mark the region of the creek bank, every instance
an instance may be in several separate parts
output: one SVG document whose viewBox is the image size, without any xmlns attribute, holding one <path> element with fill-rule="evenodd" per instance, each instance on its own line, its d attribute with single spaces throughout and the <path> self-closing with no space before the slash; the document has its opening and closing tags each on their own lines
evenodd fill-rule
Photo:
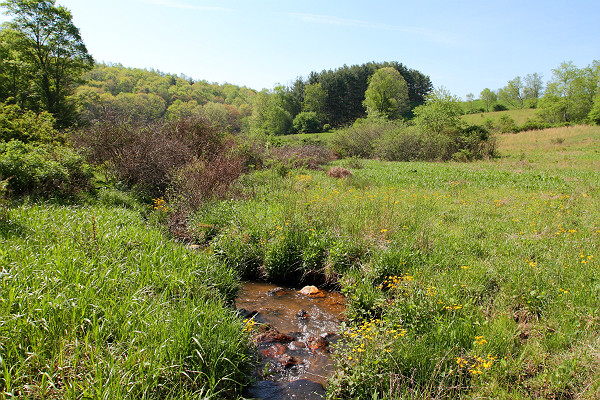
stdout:
<svg viewBox="0 0 600 400">
<path fill-rule="evenodd" d="M 236 307 L 242 316 L 252 322 L 248 325 L 253 332 L 258 354 L 258 364 L 253 374 L 256 381 L 248 390 L 247 394 L 253 398 L 269 400 L 298 399 L 324 399 L 324 388 L 327 384 L 327 380 L 334 372 L 330 345 L 341 339 L 340 324 L 344 319 L 345 299 L 340 293 L 321 290 L 313 286 L 308 286 L 301 289 L 287 288 L 264 282 L 245 282 L 236 299 Z"/>
</svg>

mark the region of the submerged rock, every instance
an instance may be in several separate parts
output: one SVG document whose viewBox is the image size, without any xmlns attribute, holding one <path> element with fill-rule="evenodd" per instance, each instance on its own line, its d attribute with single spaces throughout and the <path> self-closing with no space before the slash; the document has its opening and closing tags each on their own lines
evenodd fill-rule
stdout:
<svg viewBox="0 0 600 400">
<path fill-rule="evenodd" d="M 272 297 L 275 296 L 279 295 L 285 292 L 285 289 L 281 287 L 277 287 L 267 291 L 267 295 Z"/>
<path fill-rule="evenodd" d="M 256 341 L 259 343 L 288 343 L 293 341 L 294 339 L 293 337 L 279 332 L 276 330 L 270 330 L 256 337 Z"/>
<path fill-rule="evenodd" d="M 277 343 L 272 346 L 266 349 L 264 349 L 260 351 L 260 355 L 264 357 L 269 357 L 273 358 L 281 355 L 285 353 L 286 351 L 286 347 L 279 343 Z"/>
<path fill-rule="evenodd" d="M 296 313 L 296 318 L 297 316 L 300 320 L 304 320 L 308 319 L 309 316 L 307 311 L 303 309 Z"/>
<path fill-rule="evenodd" d="M 329 343 L 325 338 L 321 337 L 309 337 L 307 341 L 307 347 L 313 352 L 318 352 L 325 353 L 329 352 Z"/>
</svg>

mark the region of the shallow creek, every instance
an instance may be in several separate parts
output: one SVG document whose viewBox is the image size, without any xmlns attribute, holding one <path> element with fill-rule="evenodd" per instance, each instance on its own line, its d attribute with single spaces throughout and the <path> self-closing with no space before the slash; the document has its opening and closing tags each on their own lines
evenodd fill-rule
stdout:
<svg viewBox="0 0 600 400">
<path fill-rule="evenodd" d="M 344 297 L 340 293 L 313 289 L 313 294 L 301 294 L 298 289 L 283 287 L 263 282 L 245 282 L 236 299 L 236 307 L 245 318 L 251 318 L 256 322 L 255 328 L 259 363 L 255 373 L 257 381 L 249 390 L 248 395 L 254 398 L 270 400 L 291 398 L 300 399 L 313 399 L 321 398 L 317 393 L 322 393 L 328 377 L 333 373 L 330 345 L 336 343 L 340 338 L 340 324 L 344 317 L 345 303 Z"/>
</svg>

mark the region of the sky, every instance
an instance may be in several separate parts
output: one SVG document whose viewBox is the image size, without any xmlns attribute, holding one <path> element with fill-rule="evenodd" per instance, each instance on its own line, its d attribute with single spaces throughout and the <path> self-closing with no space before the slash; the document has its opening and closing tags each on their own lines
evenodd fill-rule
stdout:
<svg viewBox="0 0 600 400">
<path fill-rule="evenodd" d="M 159 70 L 166 73 L 183 74 L 194 79 L 222 83 L 227 82 L 256 89 L 271 89 L 277 84 L 289 84 L 298 77 L 306 78 L 310 72 L 373 61 L 397 61 L 430 77 L 435 87 L 443 86 L 461 98 L 472 92 L 476 99 L 483 88 L 498 89 L 515 77 L 539 72 L 547 82 L 552 76 L 552 70 L 567 60 L 582 68 L 600 57 L 600 0 L 532 0 L 422 1 L 286 0 L 56 0 L 71 11 L 89 52 L 97 62 L 119 63 L 125 66 Z"/>
</svg>

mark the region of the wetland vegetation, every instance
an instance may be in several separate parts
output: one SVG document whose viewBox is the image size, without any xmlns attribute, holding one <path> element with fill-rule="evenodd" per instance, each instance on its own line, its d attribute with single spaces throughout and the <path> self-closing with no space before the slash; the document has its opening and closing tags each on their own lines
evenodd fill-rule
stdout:
<svg viewBox="0 0 600 400">
<path fill-rule="evenodd" d="M 51 399 L 233 399 L 247 397 L 258 360 L 256 342 L 267 326 L 235 309 L 236 296 L 245 279 L 298 287 L 314 285 L 340 292 L 346 298 L 336 344 L 331 346 L 332 364 L 324 395 L 329 399 L 488 398 L 527 399 L 596 399 L 600 390 L 600 272 L 600 119 L 599 62 L 582 68 L 563 62 L 542 91 L 537 74 L 513 79 L 497 93 L 487 89 L 463 102 L 443 88 L 434 89 L 427 75 L 396 62 L 369 63 L 313 73 L 288 85 L 262 91 L 115 65 L 93 64 L 68 10 L 51 0 L 8 0 L 1 3 L 11 18 L 0 32 L 0 398 Z M 482 112 L 501 103 L 504 111 Z M 301 335 L 294 347 L 312 341 Z M 32 29 L 31 21 L 37 21 L 46 31 Z"/>
</svg>

